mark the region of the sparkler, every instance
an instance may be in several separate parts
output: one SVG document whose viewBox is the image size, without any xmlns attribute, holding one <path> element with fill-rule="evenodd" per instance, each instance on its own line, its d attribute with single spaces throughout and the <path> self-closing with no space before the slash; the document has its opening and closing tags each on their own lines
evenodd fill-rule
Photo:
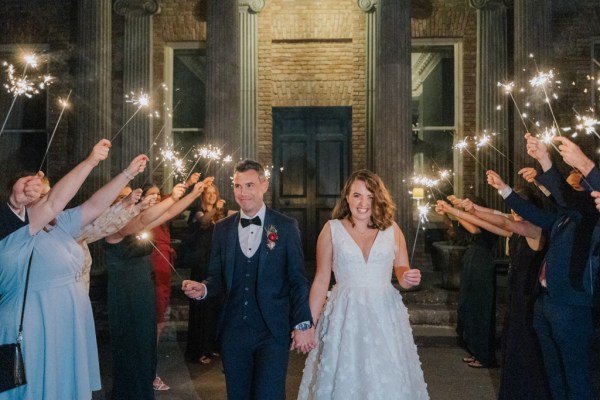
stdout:
<svg viewBox="0 0 600 400">
<path fill-rule="evenodd" d="M 595 128 L 596 125 L 600 124 L 600 122 L 596 119 L 591 117 L 576 115 L 577 120 L 580 121 L 576 126 L 576 129 L 580 131 L 585 131 L 586 134 L 589 135 L 593 134 L 600 139 L 600 135 L 598 133 Z"/>
<path fill-rule="evenodd" d="M 454 149 L 459 150 L 459 152 L 466 151 L 475 161 L 478 165 L 479 165 L 486 171 L 488 170 L 479 160 L 475 155 L 468 150 L 468 145 L 469 147 L 467 140 L 469 138 L 465 138 L 461 141 L 457 142 L 457 143 L 454 147 Z"/>
<path fill-rule="evenodd" d="M 155 245 L 151 239 L 151 237 L 150 233 L 144 231 L 135 237 L 139 240 L 142 241 L 148 241 L 152 246 L 161 256 L 168 264 L 172 270 L 179 278 L 182 282 L 184 280 L 182 276 L 178 273 L 174 266 L 170 261 L 156 245 Z"/>
<path fill-rule="evenodd" d="M 430 203 L 416 207 L 419 213 L 419 220 L 415 235 L 410 262 L 410 266 L 412 267 L 417 240 L 419 232 L 421 229 L 425 230 L 425 226 L 421 227 L 425 222 L 429 221 L 427 215 L 431 207 Z"/>
<path fill-rule="evenodd" d="M 142 108 L 148 107 L 150 103 L 150 99 L 148 95 L 142 92 L 137 96 L 132 92 L 130 96 L 126 95 L 125 97 L 130 99 L 125 101 L 137 106 L 136 110 L 120 129 L 114 134 L 110 141 L 114 141 L 120 134 L 127 125 L 135 116 Z"/>
<path fill-rule="evenodd" d="M 68 107 L 69 103 L 69 99 L 72 92 L 72 90 L 70 90 L 65 100 L 59 99 L 59 104 L 61 104 L 62 108 L 54 128 L 48 143 L 47 148 L 41 162 L 40 166 L 37 170 L 41 170 L 42 168 L 47 155 L 55 134 L 58 126 L 61 120 L 63 114 L 66 108 Z"/>
<path fill-rule="evenodd" d="M 508 161 L 512 163 L 512 161 L 503 153 L 497 148 L 493 145 L 491 143 L 491 139 L 489 135 L 485 134 L 484 134 L 477 140 L 476 145 L 477 150 L 479 150 L 487 146 L 491 147 L 494 150 Z"/>
<path fill-rule="evenodd" d="M 28 54 L 23 57 L 25 61 L 25 65 L 21 77 L 16 77 L 14 65 L 4 62 L 3 64 L 7 69 L 9 83 L 3 85 L 8 93 L 13 93 L 13 99 L 0 130 L 0 137 L 4 131 L 7 122 L 16 102 L 17 97 L 24 96 L 30 98 L 35 94 L 39 93 L 38 89 L 42 90 L 51 83 L 53 79 L 50 75 L 43 76 L 41 81 L 37 83 L 31 80 L 28 80 L 26 75 L 28 67 L 37 68 L 37 59 L 35 55 L 31 54 Z"/>
<path fill-rule="evenodd" d="M 514 82 L 503 83 L 499 82 L 497 84 L 498 86 L 503 88 L 505 93 L 509 95 L 517 111 L 524 126 L 526 133 L 528 130 L 528 128 L 526 123 L 525 122 L 524 117 L 520 110 L 512 93 L 512 92 L 514 88 Z"/>
<path fill-rule="evenodd" d="M 558 125 L 546 88 L 546 84 L 552 83 L 554 78 L 554 74 L 553 70 L 549 70 L 548 72 L 544 72 L 539 70 L 537 63 L 533 54 L 529 54 L 529 58 L 533 60 L 536 70 L 539 73 L 535 76 L 529 82 L 533 88 L 541 86 L 543 90 L 545 97 L 545 101 L 548 106 L 553 119 L 554 124 L 558 131 L 559 136 L 561 135 L 559 126 Z M 553 95 L 556 100 L 557 96 Z"/>
</svg>

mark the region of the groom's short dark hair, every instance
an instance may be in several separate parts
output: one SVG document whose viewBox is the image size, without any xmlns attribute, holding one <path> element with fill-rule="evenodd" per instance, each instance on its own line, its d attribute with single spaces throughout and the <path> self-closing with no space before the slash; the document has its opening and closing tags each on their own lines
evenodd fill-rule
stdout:
<svg viewBox="0 0 600 400">
<path fill-rule="evenodd" d="M 256 171 L 259 175 L 260 180 L 263 181 L 266 179 L 265 170 L 261 164 L 256 161 L 249 159 L 244 159 L 236 164 L 234 170 L 234 174 L 238 172 L 246 172 L 250 170 Z"/>
</svg>

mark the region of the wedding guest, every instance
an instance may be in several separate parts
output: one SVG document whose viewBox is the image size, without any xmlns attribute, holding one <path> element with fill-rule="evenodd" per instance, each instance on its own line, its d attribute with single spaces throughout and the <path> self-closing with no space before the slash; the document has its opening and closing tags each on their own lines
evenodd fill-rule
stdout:
<svg viewBox="0 0 600 400">
<path fill-rule="evenodd" d="M 470 235 L 469 242 L 462 258 L 462 266 L 457 317 L 457 331 L 459 338 L 469 353 L 463 360 L 469 366 L 473 368 L 487 368 L 496 366 L 495 348 L 496 280 L 495 266 L 492 255 L 492 251 L 497 241 L 498 236 L 486 229 L 482 229 L 462 218 L 462 213 L 458 217 L 460 228 L 466 230 Z M 485 203 L 482 199 L 475 196 L 467 196 L 474 203 L 485 208 Z M 451 200 L 458 201 L 453 196 Z"/>
<path fill-rule="evenodd" d="M 406 289 L 420 284 L 420 270 L 410 268 L 404 235 L 394 220 L 395 205 L 386 187 L 377 175 L 367 170 L 358 170 L 348 178 L 332 215 L 333 219 L 326 223 L 317 240 L 317 271 L 310 292 L 310 306 L 313 320 L 317 322 L 316 347 L 307 358 L 299 391 L 298 399 L 361 399 L 374 398 L 429 399 L 410 325 L 407 310 L 398 291 L 391 283 L 391 276 L 394 271 L 400 285 Z M 335 275 L 336 284 L 327 298 L 332 270 Z"/>
<path fill-rule="evenodd" d="M 559 207 L 557 211 L 551 212 L 540 210 L 513 192 L 511 188 L 505 184 L 497 173 L 488 170 L 488 183 L 499 191 L 507 204 L 520 215 L 549 233 L 547 254 L 543 261 L 540 273 L 538 277 L 540 292 L 535 301 L 533 323 L 541 347 L 552 398 L 561 398 L 592 399 L 591 370 L 592 336 L 593 332 L 592 313 L 592 296 L 585 288 L 592 284 L 591 279 L 586 273 L 587 260 L 591 233 L 597 219 L 589 215 L 584 216 L 581 212 L 560 206 L 564 200 L 570 196 L 565 193 L 566 188 L 558 188 L 564 180 L 556 176 L 558 173 L 546 159 L 541 148 L 528 148 L 529 153 L 541 158 L 544 172 L 536 178 L 551 192 Z"/>
<path fill-rule="evenodd" d="M 93 148 L 91 155 L 61 179 L 47 195 L 28 209 L 29 223 L 10 234 L 0 242 L 0 343 L 14 342 L 18 328 L 29 261 L 31 265 L 26 306 L 24 316 L 22 345 L 27 384 L 0 394 L 1 400 L 34 399 L 91 399 L 93 390 L 100 390 L 100 378 L 93 316 L 90 302 L 81 280 L 81 269 L 84 261 L 81 249 L 73 237 L 83 226 L 98 216 L 109 204 L 129 178 L 144 170 L 147 157 L 139 156 L 121 173 L 100 189 L 79 207 L 62 211 L 95 166 L 107 157 L 110 145 L 109 140 L 102 140 Z"/>
<path fill-rule="evenodd" d="M 208 277 L 208 266 L 214 225 L 228 214 L 225 205 L 225 200 L 220 198 L 218 188 L 213 184 L 205 189 L 196 208 L 192 212 L 186 235 L 183 241 L 180 260 L 183 266 L 190 268 L 190 280 L 202 281 Z M 201 302 L 190 299 L 187 339 L 185 354 L 186 360 L 190 362 L 199 362 L 203 364 L 209 364 L 218 353 L 218 348 L 216 340 L 217 319 L 220 312 L 223 300 L 219 295 Z"/>
<path fill-rule="evenodd" d="M 117 400 L 135 399 L 139 400 L 154 399 L 154 389 L 153 384 L 156 378 L 157 331 L 154 282 L 151 255 L 154 248 L 154 240 L 148 233 L 151 229 L 168 221 L 181 213 L 200 195 L 206 183 L 200 181 L 189 194 L 183 197 L 186 187 L 182 184 L 176 185 L 170 195 L 133 218 L 127 225 L 114 234 L 106 237 L 105 250 L 108 273 L 108 314 L 111 343 L 111 356 L 113 380 L 112 399 Z M 151 199 L 156 199 L 156 195 L 148 195 Z"/>
<path fill-rule="evenodd" d="M 479 206 L 466 199 L 459 203 L 467 214 L 443 201 L 438 201 L 437 207 L 449 214 L 456 216 L 460 215 L 463 219 L 482 228 L 504 237 L 509 237 L 508 301 L 509 307 L 504 326 L 502 338 L 502 366 L 498 399 L 515 400 L 550 399 L 548 384 L 543 368 L 543 362 L 540 346 L 533 328 L 533 306 L 535 298 L 537 277 L 545 251 L 545 238 L 541 229 L 525 220 L 513 211 L 511 216 L 507 216 L 498 211 Z M 540 203 L 528 187 L 519 187 L 514 190 L 522 197 L 533 202 L 539 207 Z"/>
</svg>

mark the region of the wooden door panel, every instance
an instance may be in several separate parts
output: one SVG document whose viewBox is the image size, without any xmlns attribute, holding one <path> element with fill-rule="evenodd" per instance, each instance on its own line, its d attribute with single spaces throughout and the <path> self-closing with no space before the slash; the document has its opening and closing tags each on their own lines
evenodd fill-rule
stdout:
<svg viewBox="0 0 600 400">
<path fill-rule="evenodd" d="M 308 261 L 314 260 L 316 240 L 323 225 L 330 217 L 344 181 L 348 175 L 350 157 L 351 107 L 306 107 L 302 108 L 273 108 L 273 173 L 271 178 L 273 185 L 273 207 L 298 220 L 304 245 L 305 254 Z"/>
</svg>

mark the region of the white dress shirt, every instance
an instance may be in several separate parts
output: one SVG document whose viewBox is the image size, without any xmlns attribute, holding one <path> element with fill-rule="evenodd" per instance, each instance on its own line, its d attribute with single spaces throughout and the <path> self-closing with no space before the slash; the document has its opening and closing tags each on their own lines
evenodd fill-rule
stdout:
<svg viewBox="0 0 600 400">
<path fill-rule="evenodd" d="M 261 221 L 261 226 L 251 224 L 243 228 L 240 222 L 238 225 L 238 232 L 239 242 L 242 252 L 250 259 L 256 252 L 260 245 L 264 228 L 264 223 L 266 211 L 266 206 L 264 203 L 256 215 L 250 216 L 246 215 L 243 211 L 240 210 L 240 219 L 245 218 L 251 219 L 258 215 Z"/>
</svg>

